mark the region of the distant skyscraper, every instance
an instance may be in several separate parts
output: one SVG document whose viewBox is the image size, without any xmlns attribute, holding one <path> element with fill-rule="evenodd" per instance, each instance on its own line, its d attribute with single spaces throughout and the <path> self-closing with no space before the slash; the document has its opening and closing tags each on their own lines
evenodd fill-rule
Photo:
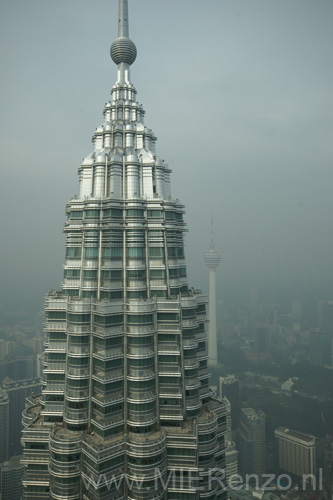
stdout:
<svg viewBox="0 0 333 500">
<path fill-rule="evenodd" d="M 26 398 L 33 393 L 37 394 L 40 393 L 41 385 L 40 379 L 28 379 L 15 382 L 9 379 L 5 379 L 2 385 L 2 387 L 7 393 L 9 401 L 9 418 L 8 429 L 9 451 L 9 457 L 21 455 L 23 450 L 21 443 L 22 421 L 22 412 L 25 408 Z"/>
<path fill-rule="evenodd" d="M 259 355 L 262 354 L 270 354 L 271 350 L 271 326 L 266 323 L 258 323 L 254 325 L 255 345 L 255 353 Z"/>
<path fill-rule="evenodd" d="M 21 456 L 11 457 L 7 462 L 0 464 L 0 500 L 21 500 L 23 491 L 22 479 L 24 470 L 24 466 L 20 463 Z"/>
<path fill-rule="evenodd" d="M 219 377 L 220 391 L 220 397 L 226 397 L 229 401 L 231 405 L 231 428 L 236 429 L 239 424 L 239 380 L 233 375 L 229 375 L 225 377 Z"/>
<path fill-rule="evenodd" d="M 322 301 L 318 303 L 318 320 L 319 326 L 322 332 L 331 336 L 333 336 L 333 300 L 325 300 L 327 301 Z"/>
<path fill-rule="evenodd" d="M 265 414 L 260 410 L 255 410 L 251 408 L 242 408 L 240 414 L 239 437 L 239 465 L 240 471 L 244 474 L 255 474 L 260 478 L 265 472 Z"/>
<path fill-rule="evenodd" d="M 9 399 L 6 391 L 0 388 L 0 463 L 6 461 L 9 456 Z"/>
<path fill-rule="evenodd" d="M 292 316 L 297 319 L 301 319 L 302 315 L 302 303 L 299 301 L 296 300 L 292 301 Z"/>
<path fill-rule="evenodd" d="M 129 39 L 127 0 L 119 0 L 118 37 L 111 47 L 112 60 L 118 65 L 118 78 L 104 109 L 105 120 L 92 137 L 94 149 L 79 168 L 79 194 L 67 204 L 66 253 L 62 291 L 51 291 L 45 299 L 45 350 L 42 395 L 29 398 L 23 417 L 25 428 L 23 433 L 25 474 L 24 481 L 24 499 L 81 500 L 153 500 L 199 499 L 224 500 L 226 494 L 216 476 L 224 474 L 227 424 L 226 402 L 216 399 L 208 386 L 206 316 L 206 297 L 189 286 L 184 251 L 184 207 L 170 195 L 170 169 L 156 155 L 154 134 L 144 123 L 144 110 L 136 100 L 136 91 L 131 82 L 129 69 L 136 57 L 136 45 Z M 193 482 L 193 472 L 201 481 Z"/>
<path fill-rule="evenodd" d="M 323 336 L 318 340 L 320 345 L 316 346 L 314 355 L 316 364 L 331 366 L 333 367 L 333 300 L 323 301 L 318 303 L 318 321 L 320 329 L 320 334 Z"/>
<path fill-rule="evenodd" d="M 310 359 L 313 364 L 320 366 L 331 366 L 332 362 L 332 342 L 333 338 L 329 335 L 324 333 L 319 329 L 313 329 L 310 333 L 310 349 L 311 347 L 310 355 Z"/>
<path fill-rule="evenodd" d="M 316 452 L 315 448 L 316 442 L 316 437 L 307 434 L 303 434 L 289 429 L 285 427 L 280 427 L 275 430 L 275 437 L 277 438 L 278 446 L 278 459 L 279 467 L 281 470 L 295 475 L 301 477 L 305 475 L 315 475 L 316 469 Z"/>
<path fill-rule="evenodd" d="M 209 269 L 209 324 L 208 347 L 208 357 L 209 355 L 208 364 L 215 367 L 217 363 L 217 324 L 216 301 L 216 269 L 221 260 L 221 256 L 215 249 L 213 233 L 213 221 L 212 219 L 211 230 L 211 242 L 209 251 L 205 253 L 204 260 Z"/>
</svg>

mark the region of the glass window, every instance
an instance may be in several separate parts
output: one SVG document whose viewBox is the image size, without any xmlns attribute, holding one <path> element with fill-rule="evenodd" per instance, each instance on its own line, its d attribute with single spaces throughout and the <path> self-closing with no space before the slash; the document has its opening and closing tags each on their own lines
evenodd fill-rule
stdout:
<svg viewBox="0 0 333 500">
<path fill-rule="evenodd" d="M 95 347 L 102 348 L 104 348 L 112 346 L 118 346 L 122 345 L 122 337 L 101 338 L 100 338 L 96 337 L 94 340 L 95 344 Z"/>
<path fill-rule="evenodd" d="M 153 318 L 152 315 L 153 314 L 147 314 L 137 315 L 129 314 L 128 317 L 128 323 L 131 324 L 147 324 L 152 323 Z"/>
<path fill-rule="evenodd" d="M 60 320 L 62 321 L 66 319 L 66 312 L 64 311 L 48 311 L 47 316 L 49 321 L 50 320 Z"/>
<path fill-rule="evenodd" d="M 69 387 L 80 388 L 84 387 L 88 387 L 88 380 L 86 379 L 73 379 L 67 378 L 67 383 Z"/>
<path fill-rule="evenodd" d="M 144 256 L 144 248 L 142 247 L 131 247 L 127 248 L 127 257 L 132 258 L 143 258 Z"/>
<path fill-rule="evenodd" d="M 154 362 L 155 361 L 151 358 L 129 358 L 128 361 L 129 367 L 132 368 L 139 367 L 150 368 L 153 366 Z"/>
<path fill-rule="evenodd" d="M 120 218 L 122 217 L 123 213 L 122 209 L 107 209 L 103 211 L 103 216 L 106 217 Z"/>
<path fill-rule="evenodd" d="M 128 291 L 127 293 L 127 297 L 130 299 L 146 299 L 147 297 L 147 292 L 142 290 L 138 291 Z"/>
<path fill-rule="evenodd" d="M 158 341 L 161 342 L 176 342 L 177 340 L 177 335 L 173 334 L 169 334 L 162 333 L 164 334 L 158 334 Z"/>
<path fill-rule="evenodd" d="M 59 341 L 64 341 L 68 338 L 67 337 L 65 332 L 50 332 L 49 335 L 49 340 L 52 341 L 56 341 L 61 340 Z"/>
<path fill-rule="evenodd" d="M 82 298 L 96 298 L 97 296 L 97 292 L 94 290 L 83 290 L 82 293 Z"/>
<path fill-rule="evenodd" d="M 118 315 L 114 315 L 104 316 L 94 315 L 94 322 L 100 325 L 109 326 L 118 324 L 122 324 L 123 320 L 123 315 L 121 314 L 116 314 Z"/>
<path fill-rule="evenodd" d="M 153 269 L 151 269 L 150 272 L 150 278 L 153 279 L 164 279 L 165 277 L 165 270 Z"/>
<path fill-rule="evenodd" d="M 69 258 L 80 258 L 81 256 L 81 251 L 82 251 L 81 247 L 67 247 L 66 250 L 66 257 Z"/>
<path fill-rule="evenodd" d="M 189 328 L 184 328 L 183 331 L 183 337 L 190 337 L 196 334 L 198 331 L 199 330 L 191 328 L 187 329 Z"/>
<path fill-rule="evenodd" d="M 187 456 L 195 456 L 196 449 L 182 448 L 178 447 L 176 448 L 169 448 L 167 449 L 167 453 L 168 455 Z M 182 495 L 180 498 L 184 498 Z M 192 496 L 189 498 L 193 498 Z M 183 494 L 184 493 L 180 494 L 183 495 Z"/>
<path fill-rule="evenodd" d="M 129 335 L 128 340 L 129 345 L 133 346 L 140 345 L 152 344 L 153 342 L 153 337 L 151 336 L 138 336 L 132 337 L 130 336 Z"/>
<path fill-rule="evenodd" d="M 65 361 L 66 359 L 66 354 L 64 353 L 48 353 L 47 358 L 48 361 Z"/>
<path fill-rule="evenodd" d="M 89 343 L 89 337 L 87 336 L 76 336 L 72 335 L 70 340 L 71 344 L 86 345 L 90 344 Z"/>
<path fill-rule="evenodd" d="M 128 403 L 129 410 L 134 411 L 145 411 L 154 410 L 155 408 L 155 402 L 149 402 L 147 403 L 139 403 L 141 404 L 135 403 Z"/>
<path fill-rule="evenodd" d="M 84 270 L 83 273 L 83 278 L 88 279 L 96 279 L 97 277 L 97 270 Z"/>
<path fill-rule="evenodd" d="M 86 218 L 99 218 L 100 214 L 100 210 L 96 210 L 88 209 L 90 210 L 86 210 L 85 213 Z"/>
<path fill-rule="evenodd" d="M 158 210 L 148 210 L 147 213 L 148 218 L 158 218 L 162 217 L 162 211 Z"/>
<path fill-rule="evenodd" d="M 159 378 L 159 382 L 162 384 L 169 384 L 179 386 L 179 379 L 175 377 L 164 376 L 163 374 L 160 374 Z"/>
<path fill-rule="evenodd" d="M 168 253 L 168 257 L 171 258 L 172 258 L 176 257 L 177 251 L 178 250 L 174 247 L 168 247 L 167 249 Z"/>
<path fill-rule="evenodd" d="M 122 270 L 102 270 L 102 279 L 107 280 L 122 280 L 123 274 Z"/>
<path fill-rule="evenodd" d="M 145 279 L 146 277 L 146 271 L 144 270 L 129 270 L 127 273 L 128 278 L 131 279 Z"/>
<path fill-rule="evenodd" d="M 194 317 L 196 314 L 196 310 L 195 308 L 191 308 L 189 309 L 184 309 L 182 310 L 182 314 L 183 318 Z"/>
<path fill-rule="evenodd" d="M 82 219 L 83 215 L 83 211 L 71 211 L 69 214 L 69 218 L 72 219 Z"/>
<path fill-rule="evenodd" d="M 149 247 L 149 256 L 153 258 L 163 258 L 163 247 Z"/>
<path fill-rule="evenodd" d="M 80 276 L 80 269 L 65 269 L 64 272 L 64 276 L 68 278 L 79 278 Z"/>
<path fill-rule="evenodd" d="M 110 247 L 103 247 L 102 249 L 102 253 L 103 257 L 108 258 L 121 258 L 122 256 L 122 247 L 118 246 L 114 246 Z"/>
<path fill-rule="evenodd" d="M 89 364 L 89 358 L 87 357 L 82 357 L 84 358 L 78 357 L 69 357 L 68 355 L 68 362 L 70 365 L 77 366 L 85 366 Z"/>
<path fill-rule="evenodd" d="M 121 291 L 116 291 L 112 292 L 102 291 L 101 294 L 101 299 L 106 299 L 110 300 L 115 299 L 121 299 L 123 296 L 123 292 Z"/>
<path fill-rule="evenodd" d="M 128 387 L 130 390 L 137 389 L 148 389 L 153 390 L 155 387 L 155 381 L 148 380 L 148 381 L 142 380 L 144 381 L 135 381 L 129 380 L 128 383 Z"/>
<path fill-rule="evenodd" d="M 85 258 L 90 259 L 94 259 L 98 257 L 98 247 L 86 247 L 85 250 Z"/>
<path fill-rule="evenodd" d="M 178 357 L 173 355 L 159 355 L 158 358 L 159 358 L 159 362 L 164 363 L 162 362 L 171 363 L 178 363 Z"/>
<path fill-rule="evenodd" d="M 164 290 L 151 290 L 151 297 L 166 297 L 166 291 Z"/>
<path fill-rule="evenodd" d="M 184 258 L 184 248 L 182 247 L 178 247 L 177 250 L 177 257 L 180 258 Z"/>
<path fill-rule="evenodd" d="M 160 321 L 178 321 L 179 317 L 178 313 L 157 313 L 157 320 Z"/>
<path fill-rule="evenodd" d="M 130 217 L 143 217 L 144 215 L 144 210 L 140 209 L 128 209 L 126 212 L 127 216 Z"/>
<path fill-rule="evenodd" d="M 60 382 L 65 380 L 65 374 L 51 373 L 47 373 L 49 374 L 46 374 L 47 381 L 60 381 Z"/>
<path fill-rule="evenodd" d="M 68 320 L 69 322 L 82 323 L 89 323 L 91 318 L 90 314 L 73 314 L 69 313 L 68 316 Z"/>
</svg>

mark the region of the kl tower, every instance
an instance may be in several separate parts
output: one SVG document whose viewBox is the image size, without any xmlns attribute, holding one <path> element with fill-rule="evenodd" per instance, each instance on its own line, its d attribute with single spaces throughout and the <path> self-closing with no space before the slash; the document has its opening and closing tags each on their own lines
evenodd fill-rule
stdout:
<svg viewBox="0 0 333 500">
<path fill-rule="evenodd" d="M 217 366 L 217 339 L 216 304 L 216 269 L 221 260 L 221 256 L 215 249 L 213 230 L 213 218 L 212 216 L 211 229 L 211 242 L 209 251 L 205 253 L 204 260 L 209 269 L 209 324 L 208 347 L 208 354 L 209 358 L 208 363 L 211 366 Z"/>
</svg>

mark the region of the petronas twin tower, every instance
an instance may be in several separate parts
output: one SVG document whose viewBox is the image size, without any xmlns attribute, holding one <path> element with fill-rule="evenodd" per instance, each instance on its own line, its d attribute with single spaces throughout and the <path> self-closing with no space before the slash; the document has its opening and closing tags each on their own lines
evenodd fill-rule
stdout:
<svg viewBox="0 0 333 500">
<path fill-rule="evenodd" d="M 206 297 L 189 286 L 184 253 L 184 206 L 172 198 L 170 188 L 170 171 L 165 163 L 156 156 L 154 134 L 143 122 L 144 110 L 135 100 L 136 91 L 131 82 L 129 68 L 136 58 L 136 47 L 129 38 L 127 0 L 119 0 L 119 36 L 111 47 L 112 60 L 118 65 L 118 79 L 111 92 L 111 101 L 104 106 L 104 124 L 97 128 L 93 138 L 93 151 L 79 167 L 79 194 L 67 204 L 66 239 L 66 254 L 62 290 L 49 292 L 45 301 L 45 346 L 42 394 L 29 399 L 23 416 L 24 474 L 24 499 L 94 500 L 101 499 L 147 500 L 168 499 L 223 499 L 227 497 L 223 485 L 225 461 L 226 404 L 216 399 L 208 384 L 209 375 L 207 369 Z"/>
</svg>

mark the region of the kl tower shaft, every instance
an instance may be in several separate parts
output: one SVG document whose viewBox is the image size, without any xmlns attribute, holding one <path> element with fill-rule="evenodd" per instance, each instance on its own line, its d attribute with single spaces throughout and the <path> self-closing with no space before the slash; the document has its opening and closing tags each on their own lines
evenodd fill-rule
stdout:
<svg viewBox="0 0 333 500">
<path fill-rule="evenodd" d="M 209 325 L 208 346 L 209 366 L 217 366 L 217 332 L 216 309 L 216 269 L 221 260 L 221 256 L 215 249 L 213 234 L 213 220 L 212 218 L 211 241 L 209 251 L 205 253 L 204 260 L 209 269 Z"/>
</svg>

